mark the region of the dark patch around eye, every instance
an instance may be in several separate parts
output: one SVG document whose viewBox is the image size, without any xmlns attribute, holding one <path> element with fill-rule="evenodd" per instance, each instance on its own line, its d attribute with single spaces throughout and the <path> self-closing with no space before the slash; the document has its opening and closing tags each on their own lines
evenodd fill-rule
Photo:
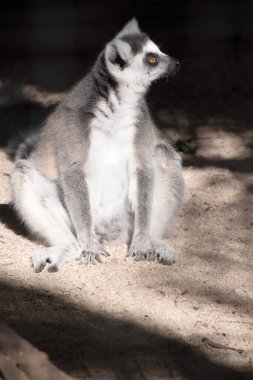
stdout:
<svg viewBox="0 0 253 380">
<path fill-rule="evenodd" d="M 136 34 L 131 34 L 120 37 L 122 38 L 120 39 L 129 44 L 131 48 L 133 53 L 136 54 L 142 51 L 143 47 L 148 39 L 147 35 L 144 33 L 137 34 L 135 33 Z"/>
<path fill-rule="evenodd" d="M 154 53 L 147 53 L 145 57 L 145 60 L 147 64 L 154 67 L 158 65 L 160 61 L 160 56 L 159 58 L 158 54 Z"/>
</svg>

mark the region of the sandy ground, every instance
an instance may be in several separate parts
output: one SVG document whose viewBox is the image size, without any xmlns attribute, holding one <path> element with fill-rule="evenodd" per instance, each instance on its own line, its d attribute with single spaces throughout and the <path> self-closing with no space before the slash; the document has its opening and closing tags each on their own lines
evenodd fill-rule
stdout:
<svg viewBox="0 0 253 380">
<path fill-rule="evenodd" d="M 178 220 L 172 240 L 177 252 L 177 263 L 171 267 L 163 266 L 157 263 L 135 262 L 125 257 L 126 247 L 108 247 L 111 255 L 102 265 L 90 266 L 76 262 L 67 264 L 59 273 L 50 274 L 45 270 L 39 274 L 34 274 L 30 266 L 29 257 L 38 247 L 37 243 L 29 239 L 10 207 L 9 174 L 14 166 L 4 152 L 0 150 L 0 243 L 1 281 L 0 300 L 1 316 L 19 333 L 40 349 L 46 351 L 56 365 L 78 379 L 158 380 L 163 379 L 253 379 L 253 264 L 252 260 L 253 246 L 253 195 L 252 159 L 251 151 L 253 136 L 247 127 L 224 128 L 214 120 L 210 120 L 194 129 L 194 142 L 197 148 L 194 157 L 185 157 L 184 173 L 186 188 L 184 207 Z M 169 116 L 164 110 L 161 114 L 161 120 Z"/>
</svg>

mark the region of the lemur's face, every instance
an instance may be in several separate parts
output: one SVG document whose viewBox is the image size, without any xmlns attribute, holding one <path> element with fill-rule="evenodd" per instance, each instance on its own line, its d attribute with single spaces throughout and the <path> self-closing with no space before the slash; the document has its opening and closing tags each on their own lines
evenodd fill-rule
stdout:
<svg viewBox="0 0 253 380">
<path fill-rule="evenodd" d="M 179 67 L 179 63 L 173 58 L 161 52 L 156 44 L 150 40 L 148 36 L 140 31 L 136 20 L 133 18 L 111 42 L 107 44 L 105 51 L 106 63 L 109 70 L 118 82 L 144 89 L 150 85 L 152 81 L 157 79 L 163 76 L 167 76 L 175 72 Z"/>
</svg>

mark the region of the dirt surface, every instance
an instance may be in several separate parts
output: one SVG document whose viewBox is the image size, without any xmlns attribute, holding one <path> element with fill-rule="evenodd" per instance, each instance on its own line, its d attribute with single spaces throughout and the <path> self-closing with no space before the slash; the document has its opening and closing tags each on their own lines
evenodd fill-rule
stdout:
<svg viewBox="0 0 253 380">
<path fill-rule="evenodd" d="M 26 232 L 15 216 L 10 205 L 9 174 L 14 166 L 2 149 L 0 153 L 0 243 L 1 281 L 0 302 L 1 316 L 18 332 L 39 349 L 45 351 L 57 366 L 78 379 L 118 379 L 123 380 L 200 379 L 253 379 L 253 263 L 252 259 L 253 197 L 252 154 L 253 134 L 248 124 L 233 119 L 233 107 L 230 103 L 231 117 L 208 117 L 193 121 L 180 109 L 172 112 L 158 101 L 155 114 L 161 125 L 170 126 L 167 133 L 174 140 L 192 138 L 195 154 L 184 157 L 184 174 L 186 186 L 185 203 L 171 240 L 177 251 L 177 263 L 171 267 L 163 266 L 157 263 L 135 262 L 126 257 L 126 246 L 108 246 L 111 256 L 100 265 L 88 266 L 81 262 L 68 263 L 59 273 L 50 274 L 45 270 L 39 274 L 34 274 L 30 266 L 30 255 L 40 246 L 29 238 Z M 8 110 L 3 112 L 1 120 L 11 119 L 23 123 L 22 112 L 30 107 L 30 115 L 37 115 L 40 109 L 49 109 L 62 94 L 42 92 L 33 87 L 24 87 L 16 91 L 10 90 L 2 104 L 8 103 Z M 25 107 L 18 100 L 21 93 L 29 96 Z M 245 104 L 241 104 L 238 112 L 246 116 Z M 31 107 L 29 99 L 35 102 Z M 197 109 L 197 103 L 191 107 Z"/>
</svg>

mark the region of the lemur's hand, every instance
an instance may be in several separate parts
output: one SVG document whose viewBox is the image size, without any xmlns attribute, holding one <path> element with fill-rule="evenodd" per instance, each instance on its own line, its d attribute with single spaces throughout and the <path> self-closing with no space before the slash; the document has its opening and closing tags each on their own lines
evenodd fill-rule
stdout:
<svg viewBox="0 0 253 380">
<path fill-rule="evenodd" d="M 151 243 L 149 237 L 143 236 L 134 236 L 130 248 L 127 254 L 127 256 L 134 257 L 135 262 L 136 261 L 140 261 L 145 260 L 150 261 L 155 260 L 155 251 L 151 245 Z"/>
<path fill-rule="evenodd" d="M 86 244 L 82 246 L 82 252 L 81 257 L 83 257 L 88 265 L 90 263 L 94 265 L 102 262 L 100 255 L 109 256 L 109 254 L 99 243 L 96 238 L 91 238 Z"/>
<path fill-rule="evenodd" d="M 168 265 L 172 265 L 175 261 L 175 252 L 174 248 L 169 245 L 166 241 L 159 241 L 153 240 L 151 241 L 147 238 L 138 237 L 138 238 L 134 237 L 127 255 L 128 256 L 134 257 L 134 260 L 139 261 L 145 260 L 146 261 L 152 261 L 157 259 L 161 264 Z"/>
</svg>

